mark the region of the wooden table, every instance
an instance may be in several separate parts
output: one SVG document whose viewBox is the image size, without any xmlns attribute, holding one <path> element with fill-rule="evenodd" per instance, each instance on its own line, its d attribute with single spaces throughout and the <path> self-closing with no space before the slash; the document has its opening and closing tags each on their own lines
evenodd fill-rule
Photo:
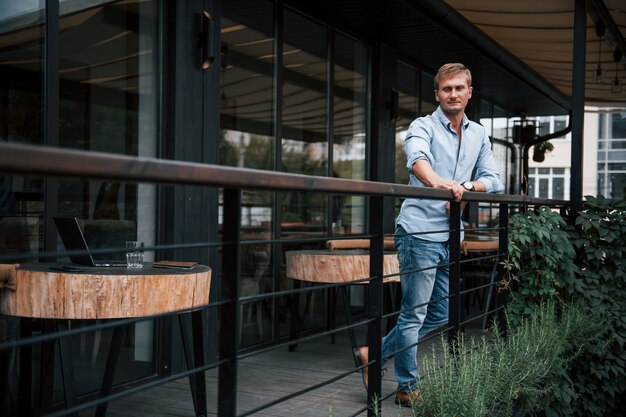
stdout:
<svg viewBox="0 0 626 417">
<path fill-rule="evenodd" d="M 203 265 L 197 265 L 190 269 L 155 268 L 147 262 L 142 269 L 128 269 L 124 267 L 84 267 L 72 264 L 81 271 L 60 271 L 56 269 L 71 264 L 48 263 L 16 264 L 14 272 L 15 289 L 6 289 L 0 292 L 0 314 L 22 317 L 28 324 L 32 318 L 53 320 L 57 330 L 67 329 L 67 321 L 76 319 L 85 320 L 131 318 L 142 317 L 208 305 L 211 279 L 211 269 Z M 116 364 L 124 334 L 129 324 L 114 327 L 113 337 L 101 388 L 101 396 L 108 395 L 111 390 Z M 201 309 L 191 311 L 192 319 L 193 355 L 186 349 L 187 365 L 198 367 L 204 364 Z M 68 408 L 76 404 L 76 396 L 73 386 L 72 367 L 65 364 L 72 361 L 68 337 L 60 337 L 59 344 L 63 363 L 62 374 L 65 381 L 65 400 Z M 206 392 L 204 372 L 189 376 L 197 415 L 206 415 Z M 20 407 L 30 407 L 30 382 L 19 386 L 25 388 L 20 393 Z M 106 412 L 106 403 L 101 403 L 96 412 L 96 416 L 103 416 Z M 22 369 L 21 375 L 30 375 L 32 369 Z M 21 409 L 21 414 L 29 414 L 33 411 Z M 29 337 L 28 332 L 22 331 L 22 337 Z M 42 377 L 42 384 L 51 377 Z M 42 387 L 42 391 L 51 387 Z M 182 343 L 187 348 L 189 343 Z M 27 346 L 25 352 L 32 348 Z"/>
<path fill-rule="evenodd" d="M 289 251 L 285 253 L 286 259 L 286 273 L 287 277 L 294 279 L 294 288 L 299 288 L 301 281 L 316 283 L 340 283 L 369 284 L 367 279 L 370 275 L 370 250 L 356 249 L 342 249 L 340 250 L 309 250 Z M 397 253 L 392 251 L 385 251 L 383 257 L 383 283 L 400 282 Z M 303 319 L 298 310 L 298 295 L 295 294 L 292 303 L 292 317 L 290 329 L 290 339 L 294 340 L 299 336 Z M 341 286 L 340 290 L 342 294 L 345 315 L 348 326 L 351 326 L 351 314 L 348 294 L 346 286 Z M 357 344 L 354 330 L 350 327 L 349 332 L 352 348 L 357 348 Z M 334 309 L 331 309 L 330 318 L 332 322 L 329 327 L 334 329 Z M 309 292 L 305 306 L 305 314 L 308 308 L 311 293 Z M 290 351 L 295 350 L 297 344 L 291 344 Z M 355 365 L 360 365 L 355 357 Z"/>
<path fill-rule="evenodd" d="M 191 269 L 177 269 L 155 268 L 148 264 L 140 269 L 128 269 L 124 267 L 86 267 L 71 265 L 80 268 L 82 272 L 66 272 L 50 269 L 68 264 L 32 263 L 19 265 L 16 270 L 16 291 L 5 291 L 0 298 L 0 314 L 23 317 L 53 319 L 103 319 L 141 317 L 202 306 L 208 303 L 211 279 L 211 271 L 208 266 L 198 265 Z"/>
<path fill-rule="evenodd" d="M 370 254 L 369 250 L 353 249 L 354 250 L 303 250 L 286 252 L 286 276 L 296 280 L 323 283 L 343 283 L 365 279 L 370 277 Z M 399 266 L 396 252 L 384 252 L 383 268 L 384 282 L 399 282 Z M 361 281 L 354 284 L 368 284 L 368 281 Z"/>
</svg>

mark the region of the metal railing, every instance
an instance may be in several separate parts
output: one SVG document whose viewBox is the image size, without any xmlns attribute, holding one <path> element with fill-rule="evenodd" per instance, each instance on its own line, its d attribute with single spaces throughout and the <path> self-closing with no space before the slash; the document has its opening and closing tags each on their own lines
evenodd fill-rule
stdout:
<svg viewBox="0 0 626 417">
<path fill-rule="evenodd" d="M 76 415 L 80 411 L 98 407 L 97 415 L 104 415 L 108 402 L 186 377 L 190 378 L 196 415 L 207 415 L 206 391 L 204 374 L 207 370 L 218 369 L 217 414 L 221 416 L 237 416 L 237 373 L 239 361 L 265 352 L 366 325 L 370 349 L 368 400 L 362 409 L 354 410 L 354 415 L 375 414 L 375 398 L 384 399 L 395 394 L 381 392 L 381 341 L 383 320 L 392 318 L 400 312 L 383 312 L 383 271 L 384 239 L 383 223 L 386 198 L 408 197 L 424 199 L 449 200 L 451 196 L 446 190 L 419 188 L 395 184 L 271 172 L 185 162 L 13 144 L 0 144 L 0 172 L 19 175 L 112 180 L 164 184 L 209 186 L 223 190 L 222 241 L 191 243 L 184 245 L 157 245 L 147 251 L 187 247 L 220 247 L 220 271 L 216 271 L 220 281 L 220 293 L 216 301 L 198 308 L 136 318 L 105 321 L 78 328 L 62 328 L 29 337 L 0 341 L 0 356 L 17 349 L 25 356 L 36 344 L 62 342 L 70 337 L 98 330 L 115 329 L 145 321 L 166 317 L 192 317 L 192 342 L 185 343 L 188 369 L 117 390 L 104 390 L 95 398 L 78 402 L 67 396 L 64 406 L 52 409 L 51 416 Z M 203 355 L 203 335 L 202 311 L 211 310 L 221 317 L 237 317 L 242 303 L 289 297 L 327 288 L 338 288 L 354 283 L 327 284 L 311 287 L 271 292 L 239 298 L 241 245 L 264 243 L 276 245 L 284 242 L 280 239 L 245 242 L 240 241 L 241 217 L 241 191 L 245 190 L 289 191 L 366 196 L 369 210 L 367 233 L 356 237 L 370 239 L 370 268 L 366 317 L 329 330 L 310 333 L 242 353 L 238 348 L 239 324 L 237 319 L 218 327 L 217 358 L 208 362 Z M 468 291 L 461 288 L 463 263 L 472 261 L 462 259 L 460 246 L 461 205 L 452 201 L 451 205 L 449 322 L 445 329 L 451 339 L 468 323 L 463 320 L 461 299 Z M 510 206 L 547 206 L 565 208 L 569 202 L 534 198 L 528 196 L 476 193 L 465 193 L 463 200 L 469 202 L 488 202 L 499 206 L 498 252 L 483 258 L 497 262 L 506 256 Z M 260 405 L 240 415 L 250 415 L 324 386 L 362 370 L 363 365 L 342 372 L 323 382 Z M 19 258 L 64 256 L 66 252 L 0 255 L 0 263 Z M 504 294 L 497 294 L 496 306 L 474 320 L 501 312 L 506 300 Z M 28 413 L 34 406 L 29 387 L 22 387 L 28 394 L 21 413 Z M 325 241 L 333 237 L 321 236 L 307 240 Z M 185 338 L 184 326 L 181 320 L 181 332 Z M 490 283 L 477 288 L 481 289 L 494 285 Z"/>
</svg>

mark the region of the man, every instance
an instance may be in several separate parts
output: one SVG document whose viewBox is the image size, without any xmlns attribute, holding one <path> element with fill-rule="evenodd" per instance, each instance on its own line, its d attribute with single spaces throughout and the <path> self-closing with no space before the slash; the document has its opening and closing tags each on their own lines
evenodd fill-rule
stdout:
<svg viewBox="0 0 626 417">
<path fill-rule="evenodd" d="M 423 200 L 409 198 L 404 201 L 396 223 L 395 244 L 400 265 L 402 295 L 401 310 L 395 327 L 382 340 L 382 356 L 384 361 L 395 355 L 395 371 L 398 384 L 396 403 L 407 406 L 419 398 L 419 380 L 416 343 L 423 336 L 448 321 L 449 255 L 450 203 L 446 201 Z M 451 190 L 453 201 L 460 202 L 464 191 L 501 192 L 505 189 L 497 172 L 488 135 L 482 126 L 469 120 L 464 112 L 472 93 L 471 73 L 464 65 L 456 63 L 442 65 L 434 79 L 435 97 L 440 106 L 430 115 L 416 119 L 409 128 L 404 144 L 410 185 Z M 368 347 L 362 346 L 355 353 L 364 365 L 368 362 Z M 367 368 L 363 369 L 363 380 L 367 388 Z"/>
</svg>

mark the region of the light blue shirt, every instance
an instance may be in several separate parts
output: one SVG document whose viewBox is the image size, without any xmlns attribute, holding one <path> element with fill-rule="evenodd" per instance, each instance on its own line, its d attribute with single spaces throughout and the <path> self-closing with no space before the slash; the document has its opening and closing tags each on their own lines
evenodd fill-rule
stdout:
<svg viewBox="0 0 626 417">
<path fill-rule="evenodd" d="M 413 165 L 417 160 L 426 159 L 438 175 L 444 180 L 454 180 L 460 183 L 467 181 L 480 181 L 485 184 L 487 192 L 502 192 L 504 188 L 497 170 L 489 139 L 484 126 L 469 120 L 465 114 L 461 125 L 462 137 L 460 150 L 458 136 L 439 106 L 432 114 L 415 120 L 411 123 L 404 142 L 404 149 L 407 159 L 407 168 L 409 172 L 409 186 L 427 187 L 412 172 Z M 415 237 L 425 240 L 443 242 L 449 239 L 450 220 L 445 209 L 446 201 L 409 198 L 403 202 L 400 213 L 396 220 L 396 224 L 402 226 L 407 233 L 434 232 L 426 234 L 415 235 Z M 472 173 L 476 170 L 472 179 Z"/>
</svg>

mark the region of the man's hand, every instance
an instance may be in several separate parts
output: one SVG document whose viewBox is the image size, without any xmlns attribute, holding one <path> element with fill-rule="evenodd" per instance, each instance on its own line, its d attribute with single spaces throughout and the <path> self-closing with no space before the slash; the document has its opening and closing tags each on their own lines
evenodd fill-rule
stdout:
<svg viewBox="0 0 626 417">
<path fill-rule="evenodd" d="M 449 180 L 447 181 L 435 181 L 432 186 L 433 188 L 446 189 L 451 190 L 453 195 L 453 201 L 457 202 L 461 201 L 463 193 L 465 192 L 465 188 L 457 182 L 453 180 Z"/>
<path fill-rule="evenodd" d="M 427 186 L 435 188 L 452 190 L 453 200 L 457 202 L 461 200 L 465 188 L 457 182 L 453 180 L 443 180 L 432 168 L 430 164 L 427 160 L 422 159 L 417 161 L 413 164 L 413 173 L 419 180 Z"/>
</svg>

